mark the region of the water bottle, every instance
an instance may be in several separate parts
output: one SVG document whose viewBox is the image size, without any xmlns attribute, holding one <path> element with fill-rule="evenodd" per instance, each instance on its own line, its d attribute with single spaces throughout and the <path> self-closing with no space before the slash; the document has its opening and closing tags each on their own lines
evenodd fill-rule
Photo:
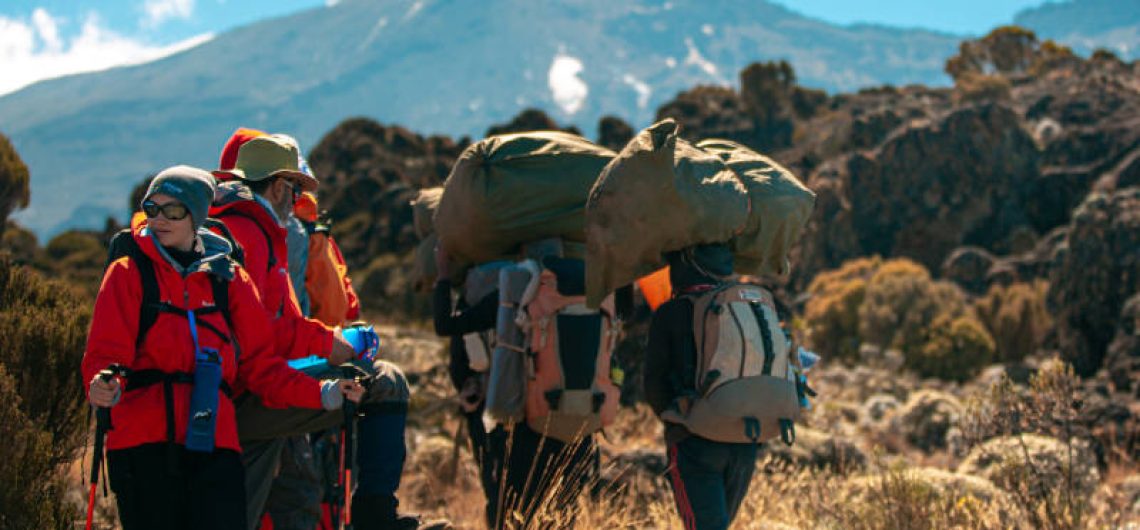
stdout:
<svg viewBox="0 0 1140 530">
<path fill-rule="evenodd" d="M 222 380 L 222 365 L 218 350 L 211 348 L 201 348 L 196 358 L 185 446 L 187 450 L 201 452 L 213 452 L 215 445 L 215 434 L 219 396 L 219 390 Z"/>
</svg>

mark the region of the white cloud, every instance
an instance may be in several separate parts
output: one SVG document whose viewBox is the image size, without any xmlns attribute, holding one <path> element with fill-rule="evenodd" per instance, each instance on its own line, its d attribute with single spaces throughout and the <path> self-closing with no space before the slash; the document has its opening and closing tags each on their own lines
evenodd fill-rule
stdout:
<svg viewBox="0 0 1140 530">
<path fill-rule="evenodd" d="M 647 108 L 652 93 L 652 89 L 649 85 L 630 74 L 623 75 L 623 82 L 635 90 L 638 96 L 637 99 L 637 105 L 639 109 L 643 109 Z"/>
<path fill-rule="evenodd" d="M 50 51 L 58 51 L 62 49 L 62 42 L 59 35 L 58 26 L 54 18 L 43 8 L 38 8 L 33 11 L 32 20 L 36 31 L 40 36 L 44 43 L 46 49 Z"/>
<path fill-rule="evenodd" d="M 331 7 L 335 6 L 340 3 L 341 0 L 326 0 L 325 3 L 327 7 Z"/>
<path fill-rule="evenodd" d="M 692 38 L 687 37 L 684 42 L 688 48 L 688 55 L 685 60 L 685 65 L 694 65 L 710 76 L 719 79 L 718 70 L 716 65 L 704 57 L 694 43 Z"/>
<path fill-rule="evenodd" d="M 581 109 L 588 95 L 588 85 L 578 76 L 583 70 L 583 64 L 578 58 L 560 53 L 555 56 L 548 73 L 548 84 L 555 102 L 566 114 L 572 115 Z"/>
<path fill-rule="evenodd" d="M 140 23 L 145 27 L 154 28 L 171 19 L 188 19 L 193 13 L 195 0 L 146 0 L 143 7 L 144 17 Z"/>
<path fill-rule="evenodd" d="M 78 73 L 97 71 L 119 66 L 138 64 L 158 59 L 198 45 L 211 39 L 212 34 L 204 34 L 167 46 L 155 46 L 123 36 L 105 28 L 95 13 L 87 15 L 78 34 L 68 41 L 59 34 L 60 21 L 45 10 L 36 8 L 30 21 L 0 17 L 0 63 L 3 67 L 4 75 L 0 77 L 0 95 L 10 93 L 37 81 Z"/>
</svg>

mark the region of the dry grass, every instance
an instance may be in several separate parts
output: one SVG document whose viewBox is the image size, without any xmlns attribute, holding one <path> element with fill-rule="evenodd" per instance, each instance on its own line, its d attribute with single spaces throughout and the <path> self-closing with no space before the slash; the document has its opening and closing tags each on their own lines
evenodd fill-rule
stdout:
<svg viewBox="0 0 1140 530">
<path fill-rule="evenodd" d="M 750 530 L 837 529 L 1117 528 L 1140 523 L 1140 476 L 1134 463 L 1115 457 L 1101 474 L 1094 495 L 1080 494 L 1084 470 L 1096 469 L 1096 462 L 1084 462 L 1072 421 L 1076 378 L 1062 366 L 1046 363 L 1030 384 L 1020 387 L 1003 378 L 996 385 L 960 385 L 907 378 L 883 369 L 826 367 L 814 375 L 824 396 L 808 419 L 815 436 L 848 442 L 871 454 L 865 467 L 798 464 L 772 453 L 762 459 L 733 528 Z M 458 529 L 482 529 L 485 499 L 446 377 L 442 343 L 424 332 L 387 328 L 384 332 L 389 357 L 406 367 L 417 393 L 409 433 L 409 458 L 400 492 L 402 509 L 452 520 Z M 531 519 L 512 516 L 506 521 L 514 530 L 560 528 L 605 529 L 682 529 L 664 471 L 662 428 L 646 405 L 624 410 L 598 443 L 602 456 L 601 470 L 572 502 L 552 493 L 538 500 Z M 964 459 L 947 448 L 928 454 L 912 446 L 895 431 L 891 421 L 901 411 L 888 409 L 882 421 L 869 422 L 851 409 L 887 392 L 902 401 L 923 390 L 949 392 L 967 404 L 958 426 L 967 448 L 977 450 L 985 441 L 1004 436 L 1048 436 L 1059 441 L 1066 452 L 1062 465 L 1053 469 L 1029 453 L 1029 445 L 1010 460 L 1013 472 L 998 480 L 956 472 Z M 105 521 L 113 515 L 113 508 L 105 502 L 100 511 Z M 72 472 L 73 481 L 79 486 L 83 474 Z M 801 449 L 812 443 L 806 435 Z"/>
</svg>

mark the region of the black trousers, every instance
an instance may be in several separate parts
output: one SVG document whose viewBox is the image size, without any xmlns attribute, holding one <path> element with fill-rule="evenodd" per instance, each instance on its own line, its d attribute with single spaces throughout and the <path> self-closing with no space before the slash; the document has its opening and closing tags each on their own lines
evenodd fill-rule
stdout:
<svg viewBox="0 0 1140 530">
<path fill-rule="evenodd" d="M 244 472 L 239 453 L 231 450 L 217 450 L 212 453 L 189 452 L 181 444 L 174 447 L 173 460 L 167 443 L 155 443 L 107 452 L 109 483 L 116 495 L 120 520 L 124 530 L 172 529 L 177 530 L 246 530 Z"/>
<path fill-rule="evenodd" d="M 685 530 L 727 530 L 735 517 L 747 492 L 755 469 L 758 449 L 758 444 L 725 443 L 708 440 L 695 435 L 691 435 L 678 442 L 668 445 L 669 476 L 678 512 Z"/>
</svg>

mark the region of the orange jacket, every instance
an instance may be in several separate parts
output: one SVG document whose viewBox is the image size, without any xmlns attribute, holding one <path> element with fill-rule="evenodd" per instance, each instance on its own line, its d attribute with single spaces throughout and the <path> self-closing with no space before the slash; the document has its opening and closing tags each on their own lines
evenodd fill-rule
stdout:
<svg viewBox="0 0 1140 530">
<path fill-rule="evenodd" d="M 310 192 L 304 192 L 294 204 L 294 214 L 304 224 L 309 235 L 309 247 L 305 281 L 305 286 L 310 302 L 310 316 L 329 325 L 339 325 L 359 318 L 360 311 L 359 300 L 348 275 L 347 264 L 341 251 L 326 226 L 319 223 L 316 196 Z"/>
<path fill-rule="evenodd" d="M 120 364 L 135 371 L 156 370 L 167 373 L 194 372 L 194 352 L 188 320 L 185 316 L 162 311 L 140 344 L 136 345 L 142 293 L 139 265 L 128 257 L 121 257 L 108 267 L 97 297 L 81 369 L 84 382 L 89 381 L 101 370 L 112 364 Z M 273 352 L 273 332 L 250 276 L 241 266 L 233 266 L 231 279 L 228 283 L 229 311 L 235 330 L 231 330 L 220 312 L 201 314 L 199 320 L 236 339 L 240 352 L 238 359 L 230 342 L 201 325 L 199 339 L 202 346 L 216 348 L 222 359 L 224 381 L 236 394 L 247 389 L 260 396 L 269 407 L 321 408 L 320 387 L 317 381 L 290 368 Z M 113 429 L 108 434 L 107 449 L 118 449 L 167 440 L 166 407 L 162 383 L 124 391 L 120 401 L 112 410 Z M 161 253 L 152 237 L 146 235 L 144 221 L 133 224 L 133 234 L 142 251 L 152 260 L 161 300 L 183 309 L 200 309 L 214 305 L 210 274 L 219 274 L 207 266 L 197 268 L 183 276 Z M 215 441 L 218 448 L 240 450 L 233 404 L 220 396 Z M 192 384 L 173 384 L 173 412 L 176 442 L 184 444 Z M 228 244 L 218 238 L 207 245 L 207 249 Z"/>
<path fill-rule="evenodd" d="M 305 286 L 309 296 L 311 317 L 331 325 L 339 325 L 359 318 L 359 302 L 347 273 L 347 265 L 339 248 L 329 233 L 323 229 L 309 233 L 309 257 L 306 271 Z"/>
<path fill-rule="evenodd" d="M 301 311 L 288 274 L 286 233 L 269 211 L 254 199 L 247 186 L 238 182 L 219 184 L 217 200 L 209 214 L 223 222 L 243 249 L 245 266 L 259 293 L 264 307 L 272 319 L 277 353 L 291 359 L 314 355 L 326 357 L 332 352 L 333 330 L 319 321 L 305 318 Z"/>
</svg>

